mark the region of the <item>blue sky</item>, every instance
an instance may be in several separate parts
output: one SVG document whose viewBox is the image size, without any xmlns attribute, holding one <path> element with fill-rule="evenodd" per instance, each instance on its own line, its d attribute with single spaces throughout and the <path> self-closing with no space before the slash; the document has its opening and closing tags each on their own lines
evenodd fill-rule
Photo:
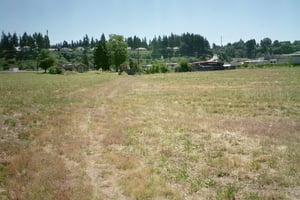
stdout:
<svg viewBox="0 0 300 200">
<path fill-rule="evenodd" d="M 0 0 L 0 31 L 22 34 L 26 31 L 28 33 L 40 32 L 45 34 L 48 29 L 51 44 L 64 41 L 79 40 L 87 33 L 90 37 L 99 38 L 103 32 L 107 37 L 110 33 L 119 34 L 127 37 L 136 35 L 140 37 L 147 37 L 148 40 L 158 35 L 181 34 L 187 32 L 199 34 L 207 38 L 210 43 L 220 44 L 221 36 L 224 44 L 242 39 L 246 41 L 250 39 L 254 39 L 258 42 L 265 37 L 269 37 L 273 40 L 286 41 L 300 40 L 300 29 L 299 20 L 300 0 Z"/>
</svg>

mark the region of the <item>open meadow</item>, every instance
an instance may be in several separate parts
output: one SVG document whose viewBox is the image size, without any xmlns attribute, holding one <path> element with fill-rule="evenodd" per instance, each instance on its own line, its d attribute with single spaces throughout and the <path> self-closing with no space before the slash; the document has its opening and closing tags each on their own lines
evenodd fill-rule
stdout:
<svg viewBox="0 0 300 200">
<path fill-rule="evenodd" d="M 300 67 L 274 67 L 270 68 L 184 73 L 176 73 L 133 76 L 90 72 L 82 74 L 56 75 L 29 73 L 0 73 L 0 199 L 76 199 L 80 200 L 121 199 L 243 199 L 251 200 L 266 199 L 300 199 Z"/>
</svg>

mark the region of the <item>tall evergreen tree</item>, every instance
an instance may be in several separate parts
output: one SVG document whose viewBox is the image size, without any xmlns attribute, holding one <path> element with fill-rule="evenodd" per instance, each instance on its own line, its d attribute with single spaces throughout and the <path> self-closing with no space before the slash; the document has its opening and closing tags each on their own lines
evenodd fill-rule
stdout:
<svg viewBox="0 0 300 200">
<path fill-rule="evenodd" d="M 83 37 L 83 41 L 82 44 L 85 48 L 89 47 L 90 43 L 90 41 L 88 35 L 87 34 Z"/>
<path fill-rule="evenodd" d="M 93 37 L 92 36 L 90 44 L 91 48 L 95 47 L 95 41 Z"/>
<path fill-rule="evenodd" d="M 44 48 L 50 48 L 50 40 L 47 34 L 46 36 L 45 34 L 44 39 Z"/>
<path fill-rule="evenodd" d="M 87 49 L 84 49 L 81 60 L 81 62 L 87 66 L 89 66 L 89 61 L 87 51 Z"/>
<path fill-rule="evenodd" d="M 69 46 L 68 42 L 64 40 L 62 46 L 62 47 L 66 48 L 70 47 Z"/>
<path fill-rule="evenodd" d="M 146 48 L 148 48 L 147 40 L 145 36 L 142 40 L 141 47 Z"/>
<path fill-rule="evenodd" d="M 19 44 L 19 42 L 17 34 L 14 32 L 14 34 L 12 36 L 12 43 L 14 47 L 17 47 Z"/>
<path fill-rule="evenodd" d="M 255 39 L 250 39 L 252 40 L 248 40 L 246 43 L 246 53 L 248 58 L 255 58 L 256 54 L 256 43 Z"/>
<path fill-rule="evenodd" d="M 24 33 L 20 39 L 20 45 L 21 47 L 28 46 L 29 46 L 29 40 L 28 36 L 26 32 L 24 32 Z"/>
<path fill-rule="evenodd" d="M 2 51 L 1 53 L 6 60 L 13 59 L 15 58 L 16 52 L 13 39 L 13 37 L 9 32 L 7 35 L 3 32 L 2 31 L 1 44 L 1 51 Z"/>
<path fill-rule="evenodd" d="M 110 54 L 107 47 L 107 42 L 104 34 L 102 34 L 101 39 L 98 43 L 97 42 L 96 48 L 94 52 L 94 61 L 95 67 L 97 70 L 101 68 L 105 71 L 110 70 Z"/>
<path fill-rule="evenodd" d="M 133 39 L 134 38 L 130 37 L 126 39 L 126 41 L 128 45 L 128 47 L 132 47 L 130 48 L 134 49 L 133 40 Z"/>
<path fill-rule="evenodd" d="M 35 39 L 35 43 L 38 49 L 42 49 L 45 48 L 44 42 L 44 38 L 42 34 L 40 33 L 34 33 L 33 36 L 34 41 Z"/>
</svg>

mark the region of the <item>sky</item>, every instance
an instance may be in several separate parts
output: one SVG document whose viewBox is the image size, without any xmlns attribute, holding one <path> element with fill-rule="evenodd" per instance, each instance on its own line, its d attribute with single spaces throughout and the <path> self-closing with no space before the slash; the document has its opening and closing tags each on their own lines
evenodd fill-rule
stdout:
<svg viewBox="0 0 300 200">
<path fill-rule="evenodd" d="M 180 35 L 187 32 L 201 35 L 207 39 L 210 43 L 220 45 L 222 40 L 222 45 L 239 41 L 241 39 L 245 41 L 250 39 L 254 39 L 258 42 L 267 36 L 273 40 L 288 41 L 300 40 L 300 27 L 299 22 L 300 0 L 0 0 L 0 31 L 15 33 L 21 35 L 25 32 L 32 34 L 35 32 L 40 32 L 44 34 L 48 31 L 51 44 L 59 43 L 64 41 L 79 40 L 86 34 L 90 37 L 100 39 L 102 32 L 108 38 L 109 34 L 118 34 L 128 37 L 136 35 L 141 38 L 153 39 L 156 36 L 170 35 L 171 33 Z"/>
</svg>

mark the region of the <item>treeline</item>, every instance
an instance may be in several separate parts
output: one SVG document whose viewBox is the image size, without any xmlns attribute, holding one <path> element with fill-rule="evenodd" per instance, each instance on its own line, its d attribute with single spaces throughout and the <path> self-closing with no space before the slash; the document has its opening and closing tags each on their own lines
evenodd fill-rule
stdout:
<svg viewBox="0 0 300 200">
<path fill-rule="evenodd" d="M 155 37 L 151 40 L 147 41 L 146 37 L 142 38 L 142 39 L 136 36 L 125 38 L 125 41 L 130 49 L 134 50 L 138 48 L 144 48 L 148 50 L 152 51 L 152 58 L 154 59 L 163 57 L 165 58 L 177 56 L 187 56 L 204 57 L 211 54 L 210 46 L 208 41 L 202 36 L 198 34 L 185 33 L 181 35 L 172 34 L 169 36 L 161 36 Z M 66 40 L 53 46 L 56 48 L 62 48 L 64 47 L 69 48 L 86 47 L 94 48 L 99 41 L 98 39 L 91 38 L 86 34 L 83 38 L 78 41 L 74 41 L 72 40 L 69 44 Z"/>
<path fill-rule="evenodd" d="M 136 36 L 131 37 L 125 38 L 125 40 L 128 45 L 128 47 L 133 48 L 131 49 L 142 48 L 146 48 L 148 49 L 149 47 L 146 37 L 142 38 L 142 39 Z"/>
<path fill-rule="evenodd" d="M 269 38 L 265 38 L 259 41 L 252 39 L 246 41 L 240 40 L 236 42 L 227 44 L 223 46 L 214 44 L 210 45 L 207 39 L 199 34 L 187 33 L 179 35 L 171 33 L 170 35 L 156 36 L 152 39 L 148 41 L 146 37 L 140 38 L 137 36 L 122 38 L 130 50 L 131 48 L 131 53 L 129 53 L 129 59 L 136 59 L 139 64 L 140 55 L 138 50 L 147 50 L 147 52 L 142 54 L 147 60 L 152 61 L 156 59 L 179 57 L 193 57 L 194 60 L 206 60 L 214 54 L 218 54 L 220 59 L 224 61 L 230 61 L 234 58 L 247 58 L 252 59 L 260 57 L 263 57 L 267 59 L 274 57 L 274 55 L 292 53 L 300 50 L 300 40 L 292 42 L 288 41 L 281 41 L 275 40 L 273 41 Z M 83 38 L 77 41 L 66 42 L 66 41 L 50 46 L 50 40 L 47 34 L 43 35 L 42 33 L 27 34 L 26 32 L 20 35 L 2 32 L 0 43 L 0 67 L 6 68 L 9 66 L 19 65 L 29 60 L 36 60 L 36 58 L 41 49 L 47 49 L 52 48 L 56 50 L 59 50 L 64 47 L 74 49 L 78 47 L 82 47 L 86 50 L 85 54 L 89 55 L 88 59 L 93 61 L 93 53 L 89 50 L 94 50 L 101 41 L 101 39 L 90 37 L 86 34 Z M 71 62 L 70 56 L 78 57 L 78 54 L 66 53 L 57 53 L 59 58 L 64 58 L 68 61 Z M 94 64 L 92 61 L 89 63 Z"/>
<path fill-rule="evenodd" d="M 149 45 L 149 49 L 152 50 L 152 57 L 155 58 L 159 58 L 161 57 L 166 58 L 182 56 L 191 57 L 204 58 L 207 56 L 212 54 L 208 40 L 202 36 L 198 34 L 185 33 L 181 35 L 172 34 L 169 36 L 162 36 L 164 37 L 159 36 L 150 41 Z"/>
<path fill-rule="evenodd" d="M 206 38 L 198 34 L 189 33 L 185 33 L 181 35 L 171 33 L 171 35 L 167 36 L 166 35 L 162 36 L 155 37 L 147 43 L 147 38 L 140 39 L 138 36 L 130 37 L 125 40 L 130 48 L 133 49 L 141 48 L 145 48 L 152 51 L 151 55 L 153 59 L 162 58 L 160 57 L 166 58 L 182 56 L 195 57 L 205 57 L 212 54 L 210 49 L 210 45 Z"/>
<path fill-rule="evenodd" d="M 63 42 L 59 43 L 56 44 L 51 47 L 55 48 L 69 48 L 86 47 L 93 48 L 101 41 L 96 38 L 92 37 L 90 38 L 87 34 L 81 39 L 76 41 L 72 40 L 69 42 L 65 40 Z M 149 48 L 149 46 L 146 38 L 140 39 L 139 37 L 135 36 L 133 37 L 131 37 L 125 38 L 125 42 L 127 43 L 129 47 L 133 49 L 140 48 Z"/>
<path fill-rule="evenodd" d="M 155 37 L 151 40 L 147 41 L 147 37 L 141 38 L 136 36 L 125 38 L 125 41 L 130 49 L 134 50 L 138 48 L 145 48 L 148 50 L 152 51 L 152 59 L 161 58 L 162 55 L 165 58 L 177 56 L 197 57 L 204 58 L 214 53 L 221 54 L 230 58 L 247 58 L 266 57 L 270 57 L 273 55 L 294 53 L 292 52 L 300 51 L 300 39 L 293 42 L 287 41 L 281 41 L 275 40 L 273 41 L 269 38 L 265 38 L 259 41 L 252 39 L 245 41 L 242 40 L 222 46 L 214 44 L 210 45 L 207 39 L 198 34 L 188 33 L 181 34 L 183 35 L 172 34 L 168 36 L 161 36 Z M 71 48 L 82 47 L 95 47 L 99 40 L 93 38 L 89 39 L 88 35 L 85 35 L 82 40 L 76 41 L 72 41 L 69 43 L 66 41 L 55 45 L 55 47 L 67 47 Z"/>
<path fill-rule="evenodd" d="M 23 48 L 24 47 L 29 47 L 32 49 L 39 48 L 37 49 L 50 48 L 50 40 L 48 36 L 49 35 L 44 35 L 40 33 L 35 32 L 35 33 L 31 35 L 24 32 L 22 36 L 17 36 L 17 34 L 16 33 L 10 34 L 12 33 L 8 33 L 2 32 L 1 39 L 0 48 L 3 50 L 11 49 L 19 47 Z"/>
<path fill-rule="evenodd" d="M 50 41 L 48 35 L 44 35 L 40 33 L 35 33 L 31 35 L 26 33 L 26 32 L 21 36 L 17 36 L 17 33 L 12 33 L 14 34 L 2 32 L 0 44 L 0 58 L 2 58 L 5 60 L 4 65 L 14 64 L 15 62 L 19 60 L 30 59 L 35 59 L 35 57 L 40 49 L 45 49 L 50 48 Z"/>
<path fill-rule="evenodd" d="M 281 41 L 275 40 L 273 41 L 269 38 L 265 38 L 260 41 L 261 42 L 256 42 L 256 40 L 255 39 L 251 39 L 245 42 L 241 39 L 240 41 L 232 43 L 228 43 L 227 45 L 223 46 L 222 47 L 214 44 L 212 46 L 212 52 L 215 53 L 220 54 L 223 59 L 229 61 L 233 58 L 249 58 L 251 59 L 260 57 L 264 57 L 265 59 L 269 59 L 273 57 L 274 55 L 287 54 L 293 53 L 297 51 L 300 51 L 300 40 L 294 41 L 293 43 L 289 41 Z"/>
<path fill-rule="evenodd" d="M 81 47 L 90 48 L 94 48 L 99 41 L 98 39 L 94 39 L 93 37 L 89 38 L 90 37 L 86 34 L 83 38 L 77 41 L 72 40 L 69 44 L 65 39 L 62 43 L 58 43 L 52 46 L 54 48 L 74 48 Z"/>
</svg>

